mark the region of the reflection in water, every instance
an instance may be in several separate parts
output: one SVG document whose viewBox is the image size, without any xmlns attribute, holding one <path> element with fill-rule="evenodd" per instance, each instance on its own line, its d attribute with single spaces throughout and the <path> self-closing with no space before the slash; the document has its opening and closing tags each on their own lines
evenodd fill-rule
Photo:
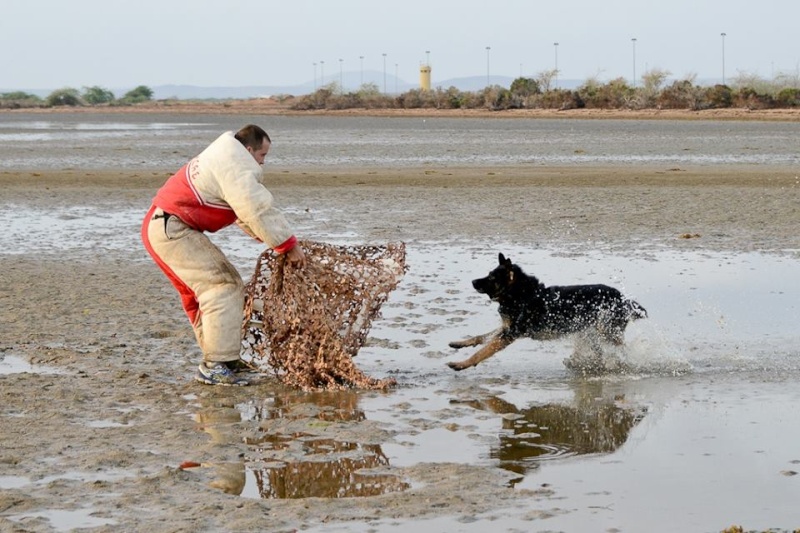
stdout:
<svg viewBox="0 0 800 533">
<path fill-rule="evenodd" d="M 502 419 L 502 430 L 497 447 L 490 450 L 490 456 L 499 460 L 501 468 L 523 475 L 530 469 L 537 468 L 539 461 L 569 456 L 596 453 L 611 453 L 625 443 L 631 430 L 645 417 L 646 408 L 623 406 L 621 397 L 603 398 L 600 383 L 587 384 L 576 393 L 575 405 L 551 404 L 533 406 L 520 409 L 509 402 L 495 396 L 480 400 L 458 401 L 478 409 L 505 415 Z"/>
<path fill-rule="evenodd" d="M 262 498 L 304 498 L 313 497 L 336 498 L 373 496 L 406 490 L 410 485 L 393 475 L 364 473 L 360 470 L 389 466 L 388 458 L 384 455 L 379 445 L 362 445 L 357 443 L 339 442 L 329 439 L 319 439 L 304 443 L 310 455 L 324 455 L 313 460 L 290 462 L 279 467 L 265 467 L 254 470 L 259 492 Z"/>
<path fill-rule="evenodd" d="M 195 419 L 201 429 L 211 437 L 211 446 L 223 446 L 242 440 L 237 435 L 236 426 L 242 419 L 240 413 L 232 407 L 220 406 L 216 406 L 201 410 L 195 415 Z M 226 493 L 237 495 L 241 494 L 244 488 L 246 479 L 245 472 L 245 464 L 241 461 L 233 462 L 217 462 L 206 465 L 214 468 L 214 479 L 208 484 Z"/>
<path fill-rule="evenodd" d="M 220 490 L 228 494 L 239 495 L 243 492 L 246 482 L 246 472 L 244 462 L 240 461 L 234 462 L 220 462 L 213 465 L 215 472 L 214 478 L 208 485 L 212 487 Z"/>
<path fill-rule="evenodd" d="M 250 403 L 238 406 L 245 420 L 260 421 L 283 419 L 307 418 L 312 417 L 322 421 L 362 421 L 366 419 L 364 412 L 358 408 L 358 394 L 353 391 L 305 392 L 294 391 L 279 393 L 262 404 Z"/>
<path fill-rule="evenodd" d="M 252 472 L 261 498 L 298 498 L 319 497 L 330 498 L 367 497 L 406 490 L 410 485 L 394 475 L 368 472 L 369 469 L 389 469 L 389 461 L 379 445 L 337 440 L 327 436 L 335 425 L 363 421 L 367 418 L 358 405 L 358 394 L 352 391 L 317 393 L 287 393 L 259 403 L 251 402 L 232 408 L 215 407 L 198 412 L 197 419 L 216 445 L 243 442 L 249 446 L 250 452 L 246 461 L 214 464 L 215 478 L 209 485 L 231 494 L 243 494 L 248 471 Z M 291 430 L 293 420 L 318 419 L 319 425 L 303 423 L 303 431 Z M 315 427 L 326 432 L 326 437 L 314 434 Z"/>
</svg>

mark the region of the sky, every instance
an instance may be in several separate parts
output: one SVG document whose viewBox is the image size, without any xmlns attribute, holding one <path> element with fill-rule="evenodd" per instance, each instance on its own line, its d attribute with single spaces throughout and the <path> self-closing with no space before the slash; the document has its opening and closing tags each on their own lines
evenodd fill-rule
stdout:
<svg viewBox="0 0 800 533">
<path fill-rule="evenodd" d="M 430 62 L 433 82 L 471 76 L 529 76 L 557 68 L 559 79 L 607 81 L 621 76 L 629 80 L 653 68 L 670 72 L 670 78 L 708 80 L 732 79 L 741 73 L 768 79 L 779 74 L 797 75 L 800 65 L 797 25 L 800 18 L 800 0 L 546 0 L 400 0 L 393 2 L 377 0 L 3 0 L 0 9 L 0 90 L 46 89 L 97 86 L 111 89 L 175 84 L 210 87 L 285 86 L 336 81 L 340 72 L 386 72 L 412 84 L 419 79 L 419 66 Z"/>
</svg>

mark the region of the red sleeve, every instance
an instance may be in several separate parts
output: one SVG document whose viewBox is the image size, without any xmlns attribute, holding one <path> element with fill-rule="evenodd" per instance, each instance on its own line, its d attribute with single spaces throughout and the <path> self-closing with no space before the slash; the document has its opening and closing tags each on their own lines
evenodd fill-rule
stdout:
<svg viewBox="0 0 800 533">
<path fill-rule="evenodd" d="M 283 254 L 287 252 L 296 246 L 297 240 L 295 236 L 291 236 L 291 237 L 278 246 L 274 247 L 273 249 L 276 253 Z"/>
</svg>

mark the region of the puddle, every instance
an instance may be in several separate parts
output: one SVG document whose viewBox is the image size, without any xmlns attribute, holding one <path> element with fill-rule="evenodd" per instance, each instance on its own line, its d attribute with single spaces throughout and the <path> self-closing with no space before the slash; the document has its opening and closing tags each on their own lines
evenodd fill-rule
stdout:
<svg viewBox="0 0 800 533">
<path fill-rule="evenodd" d="M 60 474 L 48 476 L 34 480 L 26 477 L 18 476 L 0 476 L 0 488 L 5 489 L 12 489 L 24 487 L 30 485 L 45 485 L 58 480 L 62 480 L 79 481 L 85 483 L 89 483 L 101 481 L 106 482 L 111 482 L 126 478 L 132 477 L 136 474 L 132 472 L 121 470 L 116 471 L 94 472 L 71 471 Z"/>
<path fill-rule="evenodd" d="M 65 374 L 65 372 L 56 368 L 37 365 L 33 365 L 20 357 L 12 355 L 4 355 L 0 354 L 0 375 L 7 375 L 24 373 L 35 374 Z"/>
<path fill-rule="evenodd" d="M 94 428 L 102 428 L 123 427 L 127 427 L 131 424 L 122 423 L 106 420 L 96 420 L 94 421 L 90 421 L 86 423 L 87 427 Z"/>
<path fill-rule="evenodd" d="M 344 392 L 287 394 L 259 402 L 254 401 L 231 407 L 211 407 L 196 413 L 195 418 L 214 444 L 244 442 L 249 448 L 246 461 L 208 465 L 215 469 L 211 485 L 226 492 L 252 498 L 278 499 L 319 497 L 330 498 L 366 497 L 407 490 L 412 484 L 391 472 L 393 468 L 437 462 L 493 465 L 521 475 L 510 482 L 512 486 L 521 481 L 542 462 L 589 454 L 609 454 L 625 443 L 631 431 L 647 415 L 647 408 L 640 404 L 627 402 L 623 395 L 603 391 L 603 383 L 584 381 L 570 390 L 551 390 L 542 394 L 540 403 L 518 406 L 497 394 L 484 393 L 468 399 L 453 398 L 441 393 L 420 394 L 420 390 L 402 389 L 390 395 Z M 382 423 L 365 430 L 366 421 L 391 423 L 397 433 L 392 439 L 381 431 Z M 345 436 L 358 434 L 347 422 L 358 422 L 361 440 L 345 440 Z M 304 431 L 292 431 L 294 421 L 303 422 Z M 358 403 L 363 403 L 376 410 L 368 416 Z M 375 439 L 387 441 L 382 444 L 363 443 Z"/>
<path fill-rule="evenodd" d="M 800 371 L 796 348 L 796 325 L 800 320 L 800 262 L 796 256 L 774 256 L 755 253 L 738 254 L 664 251 L 631 258 L 595 252 L 579 253 L 566 257 L 550 250 L 528 250 L 500 247 L 529 274 L 536 275 L 546 286 L 601 282 L 616 287 L 648 309 L 649 318 L 631 323 L 626 332 L 626 358 L 638 375 L 677 375 L 689 370 L 707 372 L 747 370 L 770 366 L 795 372 Z M 472 289 L 470 281 L 487 273 L 497 262 L 497 252 L 474 248 L 461 251 L 441 246 L 434 255 L 417 248 L 409 249 L 409 273 L 382 309 L 383 319 L 376 322 L 370 332 L 371 342 L 359 352 L 359 366 L 369 374 L 384 374 L 387 368 L 397 369 L 399 380 L 418 377 L 413 374 L 430 370 L 432 378 L 440 375 L 445 362 L 472 353 L 469 348 L 457 351 L 448 348 L 448 342 L 489 331 L 499 324 L 496 305 Z M 562 361 L 574 351 L 571 339 L 537 343 L 523 338 L 475 368 L 459 375 L 537 373 L 537 379 L 561 379 L 567 374 Z M 408 363 L 409 352 L 423 356 L 414 358 L 413 368 Z"/>
<path fill-rule="evenodd" d="M 612 453 L 625 443 L 633 427 L 645 417 L 647 408 L 639 406 L 622 406 L 624 398 L 605 399 L 594 394 L 600 392 L 600 387 L 587 387 L 582 397 L 575 399 L 575 405 L 552 404 L 536 405 L 520 408 L 498 396 L 472 400 L 453 400 L 459 404 L 500 415 L 501 424 L 498 441 L 489 447 L 488 457 L 497 461 L 499 467 L 520 474 L 525 474 L 544 461 L 586 454 Z"/>
<path fill-rule="evenodd" d="M 25 486 L 31 484 L 31 480 L 29 478 L 18 476 L 0 476 L 0 489 L 6 490 L 20 488 Z"/>
<path fill-rule="evenodd" d="M 34 525 L 32 521 L 39 522 L 37 519 L 43 519 L 47 521 L 52 529 L 56 531 L 70 531 L 77 528 L 92 528 L 118 524 L 115 520 L 98 517 L 93 515 L 96 511 L 90 509 L 70 510 L 64 510 L 52 509 L 50 510 L 38 511 L 34 513 L 28 513 L 8 516 L 9 520 L 19 523 L 27 527 Z"/>
<path fill-rule="evenodd" d="M 385 473 L 391 466 L 380 445 L 323 436 L 311 432 L 315 430 L 340 436 L 347 434 L 349 422 L 362 424 L 366 416 L 358 407 L 358 393 L 345 391 L 333 393 L 289 393 L 261 402 L 250 402 L 233 407 L 213 407 L 204 409 L 194 416 L 201 429 L 210 435 L 212 443 L 221 444 L 243 441 L 249 448 L 246 461 L 207 465 L 215 469 L 210 485 L 225 492 L 251 498 L 275 499 L 328 498 L 354 498 L 375 496 L 407 490 L 411 485 L 399 476 Z M 299 420 L 308 431 L 292 431 L 292 424 Z"/>
<path fill-rule="evenodd" d="M 220 427 L 220 441 L 245 438 L 251 450 L 239 474 L 246 484 L 239 494 L 252 498 L 351 497 L 407 489 L 410 480 L 392 474 L 400 470 L 438 462 L 496 467 L 517 474 L 509 483 L 516 489 L 535 489 L 542 483 L 568 485 L 567 494 L 581 493 L 580 482 L 563 478 L 577 475 L 586 463 L 598 469 L 627 462 L 628 455 L 648 441 L 642 463 L 658 464 L 663 454 L 673 454 L 666 439 L 651 443 L 651 429 L 666 423 L 665 414 L 686 404 L 703 403 L 697 417 L 714 416 L 713 396 L 692 392 L 697 384 L 718 383 L 718 400 L 730 403 L 741 385 L 747 391 L 761 390 L 760 383 L 786 379 L 792 384 L 800 374 L 796 327 L 800 319 L 800 270 L 797 256 L 667 251 L 626 258 L 593 251 L 566 255 L 543 249 L 505 251 L 526 270 L 548 284 L 608 283 L 647 307 L 650 318 L 633 323 L 626 332 L 626 372 L 589 377 L 573 374 L 563 363 L 576 349 L 570 339 L 547 342 L 520 340 L 476 368 L 455 374 L 444 363 L 463 354 L 447 347 L 449 341 L 488 331 L 498 324 L 496 305 L 470 288 L 470 279 L 484 275 L 497 262 L 496 252 L 477 247 L 461 250 L 441 246 L 431 255 L 422 246 L 408 249 L 411 269 L 384 308 L 356 362 L 369 375 L 397 377 L 399 386 L 390 392 L 284 394 L 235 406 L 234 420 Z M 373 487 L 363 487 L 363 469 L 380 472 Z M 727 454 L 727 444 L 719 441 L 715 454 Z M 784 422 L 774 420 L 769 429 L 778 431 Z M 604 498 L 585 497 L 588 507 Z M 698 484 L 713 491 L 712 480 Z M 358 421 L 361 433 L 346 424 Z M 632 486 L 644 486 L 646 481 L 636 478 Z M 788 403 L 789 398 L 781 398 L 775 408 Z M 750 447 L 758 447 L 756 434 Z M 693 478 L 689 468 L 683 479 Z"/>
<path fill-rule="evenodd" d="M 586 457 L 566 461 L 542 463 L 538 472 L 518 484 L 516 489 L 534 489 L 546 483 L 559 493 L 569 494 L 570 508 L 591 509 L 592 513 L 572 513 L 553 519 L 552 528 L 565 531 L 611 530 L 642 531 L 652 529 L 653 524 L 680 523 L 683 531 L 711 531 L 732 523 L 743 522 L 755 531 L 767 530 L 778 524 L 797 525 L 797 504 L 800 488 L 793 477 L 787 477 L 786 471 L 796 471 L 800 459 L 796 444 L 800 438 L 800 417 L 796 408 L 800 395 L 800 388 L 793 379 L 753 383 L 749 376 L 729 375 L 709 380 L 698 380 L 692 376 L 669 380 L 665 378 L 628 383 L 625 387 L 630 397 L 643 398 L 652 405 L 651 411 L 631 432 L 626 443 L 614 455 L 601 459 Z M 665 502 L 662 506 L 651 502 Z"/>
<path fill-rule="evenodd" d="M 272 452 L 298 444 L 310 460 L 282 462 L 279 466 L 258 466 L 254 460 L 247 465 L 248 472 L 252 475 L 259 497 L 269 499 L 291 499 L 317 497 L 334 498 L 368 497 L 406 490 L 411 485 L 401 480 L 398 476 L 366 472 L 371 469 L 376 469 L 389 466 L 388 458 L 383 454 L 380 445 L 366 445 L 353 442 L 339 442 L 332 439 L 304 439 L 294 440 L 294 436 L 286 436 L 283 442 L 276 442 Z M 258 446 L 259 454 L 265 462 L 272 463 L 270 448 Z"/>
</svg>

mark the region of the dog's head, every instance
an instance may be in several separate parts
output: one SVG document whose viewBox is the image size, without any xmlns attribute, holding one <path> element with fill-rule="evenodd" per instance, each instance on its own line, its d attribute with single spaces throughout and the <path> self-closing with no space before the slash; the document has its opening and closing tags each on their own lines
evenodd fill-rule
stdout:
<svg viewBox="0 0 800 533">
<path fill-rule="evenodd" d="M 486 277 L 473 280 L 472 282 L 473 286 L 477 292 L 488 295 L 492 300 L 496 300 L 511 287 L 520 273 L 519 267 L 513 264 L 511 260 L 507 258 L 500 252 L 498 255 L 498 266 L 489 273 Z"/>
</svg>

